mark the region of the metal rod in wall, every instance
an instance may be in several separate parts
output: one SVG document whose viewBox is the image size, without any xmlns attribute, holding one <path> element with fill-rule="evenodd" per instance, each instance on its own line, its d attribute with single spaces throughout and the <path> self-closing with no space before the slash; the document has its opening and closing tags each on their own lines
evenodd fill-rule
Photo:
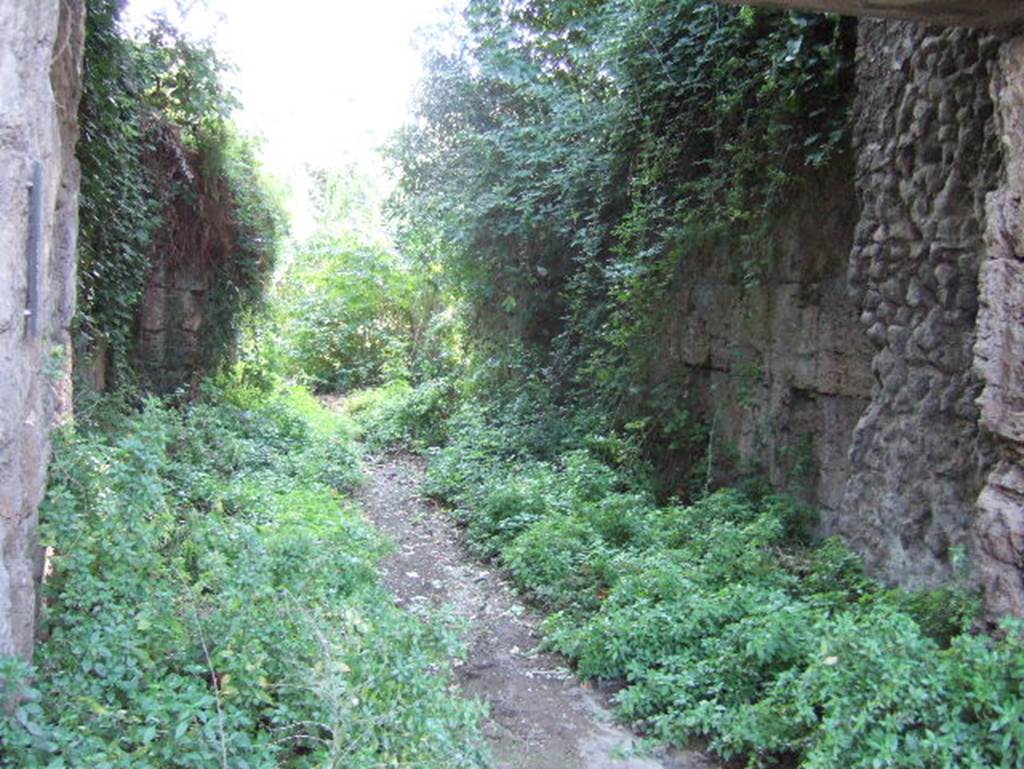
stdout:
<svg viewBox="0 0 1024 769">
<path fill-rule="evenodd" d="M 32 336 L 38 335 L 39 329 L 40 301 L 40 280 L 42 233 L 43 174 L 41 161 L 36 160 L 32 167 L 32 176 L 29 187 L 29 226 L 27 252 L 27 271 L 26 320 L 26 332 Z"/>
</svg>

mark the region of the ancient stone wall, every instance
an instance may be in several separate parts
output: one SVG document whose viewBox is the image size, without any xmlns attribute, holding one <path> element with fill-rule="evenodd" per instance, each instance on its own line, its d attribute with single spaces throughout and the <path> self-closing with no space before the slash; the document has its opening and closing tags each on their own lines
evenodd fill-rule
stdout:
<svg viewBox="0 0 1024 769">
<path fill-rule="evenodd" d="M 225 291 L 223 273 L 236 257 L 238 234 L 232 195 L 220 173 L 210 173 L 211 162 L 183 145 L 178 128 L 159 120 L 150 129 L 151 148 L 145 160 L 155 188 L 163 194 L 162 224 L 157 231 L 151 249 L 143 296 L 137 308 L 132 364 L 147 388 L 166 394 L 194 385 L 217 364 L 224 351 L 212 344 L 214 336 L 230 333 L 230 329 L 218 328 L 214 296 L 218 290 Z"/>
<path fill-rule="evenodd" d="M 862 208 L 850 260 L 850 286 L 861 312 L 861 321 L 877 350 L 871 367 L 877 384 L 853 436 L 849 482 L 833 529 L 864 553 L 872 570 L 890 582 L 913 586 L 933 585 L 949 578 L 957 549 L 969 557 L 991 619 L 1007 614 L 1024 615 L 1024 227 L 1021 201 L 1024 196 L 1024 38 L 1007 34 L 866 21 L 861 23 L 855 115 L 856 181 Z"/>
<path fill-rule="evenodd" d="M 745 468 L 765 473 L 773 483 L 818 504 L 827 520 L 841 513 L 842 493 L 850 472 L 848 450 L 853 427 L 866 406 L 872 385 L 869 366 L 872 352 L 846 287 L 847 262 L 858 212 L 849 161 L 842 161 L 818 178 L 809 179 L 777 227 L 776 257 L 756 286 L 744 286 L 734 253 L 713 253 L 688 259 L 682 284 L 673 297 L 674 310 L 665 329 L 665 372 L 681 365 L 688 374 L 688 390 L 698 394 L 698 406 L 704 420 L 713 426 L 712 464 L 719 481 L 728 482 Z"/>
<path fill-rule="evenodd" d="M 720 0 L 726 3 L 736 5 L 750 5 L 836 13 L 847 15 L 900 19 L 936 25 L 979 27 L 995 27 L 1024 21 L 1024 5 L 1018 0 Z"/>
<path fill-rule="evenodd" d="M 890 583 L 914 587 L 938 585 L 952 576 L 958 551 L 969 557 L 992 618 L 1008 613 L 1024 616 L 1024 146 L 1024 36 L 867 20 L 860 24 L 853 130 L 854 167 L 834 167 L 829 178 L 810 180 L 811 194 L 795 201 L 778 229 L 780 258 L 757 287 L 744 289 L 734 274 L 730 254 L 711 254 L 690 264 L 666 333 L 666 372 L 677 362 L 692 374 L 688 383 L 715 432 L 715 461 L 728 473 L 744 462 L 767 472 L 773 482 L 812 499 L 823 511 L 821 534 L 839 534 L 864 555 L 870 571 Z"/>
<path fill-rule="evenodd" d="M 192 384 L 201 376 L 206 366 L 202 334 L 209 315 L 209 296 L 212 289 L 213 275 L 209 269 L 201 269 L 193 264 L 172 265 L 164 255 L 157 255 L 150 267 L 143 298 L 140 304 L 134 359 L 136 367 L 148 386 L 161 393 L 168 393 Z"/>
<path fill-rule="evenodd" d="M 42 562 L 36 534 L 38 507 L 44 492 L 51 426 L 70 412 L 70 351 L 68 330 L 74 309 L 78 192 L 78 168 L 74 159 L 85 9 L 82 0 L 7 0 L 0 4 L 0 279 L 0 655 L 30 656 L 34 637 Z"/>
<path fill-rule="evenodd" d="M 976 550 L 979 576 L 992 616 L 1011 614 L 1024 617 L 1024 426 L 1024 36 L 1004 42 L 998 57 L 991 91 L 995 109 L 995 127 L 1004 155 L 1004 170 L 998 187 L 988 196 L 985 236 L 986 252 L 979 271 L 980 304 L 973 370 L 984 386 L 979 401 L 982 432 L 994 445 L 995 463 L 985 481 L 977 503 Z"/>
<path fill-rule="evenodd" d="M 852 471 L 835 529 L 865 554 L 872 570 L 893 582 L 912 585 L 933 584 L 949 577 L 953 548 L 969 549 L 976 501 L 992 451 L 978 431 L 980 383 L 971 370 L 978 304 L 977 274 L 984 256 L 985 198 L 998 182 L 1001 162 L 988 86 L 1001 41 L 983 32 L 932 28 L 910 23 L 864 21 L 860 26 L 854 141 L 858 155 L 856 182 L 862 207 L 850 260 L 850 287 L 860 306 L 862 323 L 877 350 L 871 367 L 876 383 L 869 406 L 856 427 L 851 451 Z"/>
</svg>

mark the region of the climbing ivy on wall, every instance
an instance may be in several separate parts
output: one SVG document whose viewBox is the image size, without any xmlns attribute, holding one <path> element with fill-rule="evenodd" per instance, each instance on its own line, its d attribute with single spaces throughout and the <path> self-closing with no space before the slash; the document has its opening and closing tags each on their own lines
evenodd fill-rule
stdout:
<svg viewBox="0 0 1024 769">
<path fill-rule="evenodd" d="M 164 21 L 156 21 L 143 40 L 131 39 L 118 25 L 120 0 L 88 0 L 83 96 L 80 111 L 81 135 L 78 151 L 82 167 L 82 196 L 80 214 L 78 309 L 76 335 L 79 369 L 102 357 L 109 366 L 108 382 L 134 380 L 132 353 L 136 342 L 137 311 L 153 261 L 173 248 L 185 251 L 172 257 L 197 269 L 213 269 L 214 277 L 203 359 L 204 368 L 212 368 L 230 352 L 236 337 L 238 317 L 243 309 L 259 302 L 284 226 L 282 211 L 262 180 L 251 142 L 236 133 L 229 120 L 236 101 L 221 81 L 225 67 L 210 48 L 192 42 Z M 229 245 L 215 265 L 197 244 L 215 240 Z M 201 233 L 196 238 L 181 238 L 183 228 Z"/>
<path fill-rule="evenodd" d="M 687 256 L 712 249 L 724 253 L 740 286 L 756 284 L 770 258 L 775 217 L 805 179 L 843 154 L 852 84 L 853 22 L 832 16 L 737 8 L 696 0 L 562 0 L 471 0 L 453 45 L 430 54 L 419 100 L 418 120 L 397 139 L 391 151 L 405 175 L 392 204 L 408 250 L 443 254 L 446 275 L 472 308 L 475 332 L 497 356 L 522 341 L 567 395 L 599 403 L 623 423 L 662 409 L 666 420 L 681 420 L 677 403 L 662 408 L 647 381 L 652 364 L 666 356 L 657 332 L 671 282 L 687 269 Z"/>
<path fill-rule="evenodd" d="M 78 295 L 76 329 L 77 361 L 85 355 L 110 355 L 117 368 L 124 368 L 131 340 L 134 309 L 142 294 L 148 258 L 148 247 L 161 220 L 159 201 L 152 197 L 148 178 L 142 160 L 146 149 L 145 106 L 141 96 L 145 89 L 144 73 L 130 41 L 121 36 L 117 23 L 119 0 L 90 0 L 87 7 L 83 95 L 80 110 L 81 133 L 77 151 L 82 171 L 78 265 Z"/>
</svg>

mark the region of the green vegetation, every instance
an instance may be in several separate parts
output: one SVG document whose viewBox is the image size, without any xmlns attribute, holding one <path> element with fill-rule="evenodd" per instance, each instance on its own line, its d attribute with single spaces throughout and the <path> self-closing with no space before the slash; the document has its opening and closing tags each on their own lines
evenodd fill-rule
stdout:
<svg viewBox="0 0 1024 769">
<path fill-rule="evenodd" d="M 706 445 L 704 429 L 693 416 L 684 369 L 671 368 L 661 342 L 673 289 L 685 275 L 692 256 L 710 253 L 731 266 L 738 289 L 756 283 L 773 254 L 775 215 L 817 172 L 843 156 L 852 86 L 854 23 L 836 17 L 730 7 L 704 0 L 569 0 L 562 2 L 470 0 L 456 45 L 430 54 L 416 121 L 398 138 L 390 151 L 404 174 L 392 204 L 404 253 L 440 270 L 450 291 L 467 305 L 474 346 L 514 367 L 517 349 L 525 345 L 536 365 L 546 369 L 561 401 L 607 413 L 619 428 L 631 424 L 647 438 L 642 448 L 666 471 L 694 465 Z"/>
<path fill-rule="evenodd" d="M 460 650 L 452 624 L 400 611 L 376 581 L 375 561 L 387 548 L 345 493 L 359 480 L 359 454 L 351 439 L 352 426 L 299 389 L 268 396 L 237 388 L 222 390 L 208 386 L 202 400 L 179 412 L 152 400 L 137 414 L 101 409 L 91 424 L 65 436 L 52 469 L 52 481 L 43 512 L 45 544 L 53 548 L 44 635 L 33 670 L 6 662 L 3 676 L 21 683 L 22 705 L 0 727 L 0 765 L 23 767 L 363 767 L 483 767 L 477 705 L 453 699 L 449 691 L 449 659 Z"/>
<path fill-rule="evenodd" d="M 154 25 L 144 40 L 134 40 L 119 30 L 118 17 L 122 3 L 117 0 L 88 0 L 83 93 L 80 110 L 81 136 L 76 152 L 82 166 L 77 309 L 75 336 L 77 368 L 98 357 L 106 359 L 113 384 L 125 385 L 137 378 L 133 360 L 136 318 L 147 275 L 158 258 L 174 266 L 213 270 L 209 331 L 204 335 L 203 370 L 214 371 L 233 350 L 244 309 L 252 310 L 259 303 L 285 229 L 280 206 L 262 176 L 253 143 L 236 132 L 229 119 L 236 102 L 220 81 L 225 67 L 208 47 L 191 42 L 163 21 Z M 217 251 L 226 242 L 227 253 Z"/>
<path fill-rule="evenodd" d="M 417 379 L 436 375 L 450 366 L 458 328 L 447 296 L 442 293 L 435 271 L 418 268 L 394 248 L 380 221 L 381 198 L 371 183 L 354 168 L 342 173 L 314 171 L 312 197 L 316 212 L 317 231 L 303 243 L 299 243 L 274 293 L 274 337 L 270 365 L 283 375 L 303 380 L 320 392 L 339 392 L 413 377 Z"/>
<path fill-rule="evenodd" d="M 368 448 L 375 451 L 400 446 L 415 449 L 423 449 L 441 444 L 446 440 L 447 418 L 455 406 L 457 393 L 451 382 L 445 379 L 426 380 L 415 387 L 403 380 L 397 380 L 381 388 L 360 390 L 349 394 L 345 400 L 345 408 L 355 419 L 360 428 L 360 437 Z"/>
<path fill-rule="evenodd" d="M 320 235 L 302 245 L 279 290 L 282 365 L 289 371 L 300 371 L 320 391 L 344 391 L 354 387 L 380 383 L 406 374 L 405 367 L 414 335 L 412 311 L 413 283 L 411 273 L 401 265 L 395 254 L 383 245 L 362 240 L 354 236 L 333 238 Z"/>
<path fill-rule="evenodd" d="M 887 589 L 865 576 L 860 559 L 835 538 L 812 544 L 813 512 L 759 485 L 715 491 L 690 504 L 659 504 L 630 437 L 591 431 L 594 420 L 569 418 L 536 388 L 527 398 L 502 400 L 499 388 L 480 388 L 486 397 L 464 399 L 434 434 L 448 436 L 445 445 L 432 450 L 427 488 L 452 507 L 478 556 L 500 562 L 515 583 L 551 614 L 545 625 L 548 646 L 571 657 L 581 677 L 625 682 L 616 698 L 620 713 L 653 739 L 682 745 L 702 737 L 717 754 L 751 767 L 1015 767 L 1024 760 L 1021 704 L 1024 700 L 1024 642 L 1020 626 L 1007 622 L 1003 641 L 971 632 L 978 601 L 963 585 L 920 594 Z M 405 413 L 415 398 L 403 387 L 360 397 L 375 403 L 363 425 L 393 441 L 395 423 L 379 420 L 378 414 Z"/>
<path fill-rule="evenodd" d="M 729 7 L 700 0 L 619 2 L 470 0 L 457 45 L 431 55 L 416 120 L 390 150 L 405 174 L 391 203 L 404 252 L 444 277 L 443 288 L 465 308 L 469 338 L 450 377 L 457 396 L 438 409 L 424 408 L 438 384 L 360 394 L 352 412 L 374 442 L 431 443 L 428 489 L 451 506 L 479 557 L 497 560 L 520 587 L 549 612 L 547 644 L 571 657 L 582 677 L 620 681 L 619 711 L 654 739 L 682 744 L 699 737 L 721 756 L 754 767 L 1012 767 L 1024 762 L 1024 656 L 1018 628 L 1008 624 L 1003 641 L 972 633 L 978 603 L 963 582 L 929 594 L 888 590 L 867 577 L 858 558 L 837 541 L 811 542 L 815 515 L 751 475 L 736 489 L 713 488 L 712 420 L 690 396 L 690 378 L 665 347 L 666 309 L 697 257 L 728 265 L 738 291 L 749 289 L 770 269 L 780 214 L 809 180 L 843 158 L 852 82 L 853 27 L 841 18 Z"/>
<path fill-rule="evenodd" d="M 307 390 L 279 383 L 284 370 L 321 389 L 372 383 L 428 369 L 415 363 L 413 343 L 443 337 L 442 325 L 416 326 L 427 293 L 377 230 L 347 225 L 369 209 L 338 209 L 369 193 L 320 173 L 321 232 L 299 248 L 268 312 L 263 298 L 284 234 L 282 213 L 259 169 L 256 145 L 237 134 L 229 119 L 235 100 L 221 83 L 224 67 L 211 50 L 158 21 L 141 41 L 127 36 L 117 25 L 121 1 L 89 0 L 80 154 L 83 172 L 76 356 L 80 375 L 103 357 L 113 395 L 83 391 L 76 403 L 76 424 L 59 439 L 42 514 L 42 541 L 49 549 L 44 618 L 34 664 L 0 659 L 0 679 L 12 711 L 0 721 L 0 767 L 240 767 L 453 768 L 486 766 L 487 753 L 477 725 L 483 708 L 452 693 L 451 663 L 462 652 L 458 625 L 447 617 L 401 611 L 377 580 L 377 561 L 390 547 L 363 518 L 349 493 L 362 477 L 355 424 L 322 406 Z M 212 278 L 196 378 L 238 364 L 215 383 L 165 401 L 146 397 L 149 382 L 137 359 L 139 306 L 149 272 L 163 268 Z M 250 332 L 234 355 L 242 322 Z"/>
<path fill-rule="evenodd" d="M 43 642 L 33 667 L 3 661 L 0 673 L 21 695 L 13 716 L 0 722 L 0 765 L 24 767 L 473 767 L 487 764 L 478 727 L 481 708 L 451 695 L 450 659 L 460 653 L 457 628 L 443 618 L 402 613 L 377 583 L 375 563 L 387 547 L 362 518 L 348 494 L 359 479 L 359 450 L 415 449 L 429 456 L 427 491 L 449 505 L 476 557 L 493 561 L 546 613 L 547 646 L 568 655 L 582 678 L 618 681 L 618 711 L 653 740 L 683 745 L 697 738 L 727 760 L 751 767 L 1016 767 L 1024 765 L 1024 633 L 1009 622 L 996 638 L 976 632 L 977 599 L 961 580 L 941 590 L 914 593 L 886 588 L 866 576 L 860 559 L 837 540 L 814 541 L 815 513 L 749 473 L 732 488 L 714 488 L 713 425 L 661 341 L 672 294 L 698 256 L 725 262 L 739 291 L 752 288 L 771 266 L 780 213 L 806 183 L 844 158 L 854 27 L 835 17 L 730 7 L 700 0 L 470 0 L 454 47 L 430 53 L 416 119 L 388 150 L 403 176 L 388 204 L 395 238 L 385 233 L 378 191 L 355 171 L 313 171 L 317 231 L 282 261 L 268 311 L 259 311 L 282 224 L 259 175 L 253 147 L 233 134 L 216 56 L 159 25 L 146 45 L 128 40 L 116 28 L 116 0 L 90 0 L 82 147 L 83 189 L 79 353 L 110 355 L 123 387 L 119 397 L 79 404 L 78 425 L 60 441 L 43 512 L 45 542 L 52 551 Z M 234 368 L 187 403 L 148 400 L 129 384 L 132 325 L 151 256 L 180 225 L 218 226 L 193 217 L 197 193 L 229 212 L 232 258 L 219 265 L 207 373 L 228 355 L 242 316 L 252 320 Z M 169 182 L 168 163 L 180 150 L 203 174 L 197 188 Z M 796 473 L 812 473 L 810 444 L 793 444 Z M 324 409 L 312 393 L 343 395 L 345 415 Z M 761 372 L 752 360 L 736 370 L 751 381 Z"/>
</svg>

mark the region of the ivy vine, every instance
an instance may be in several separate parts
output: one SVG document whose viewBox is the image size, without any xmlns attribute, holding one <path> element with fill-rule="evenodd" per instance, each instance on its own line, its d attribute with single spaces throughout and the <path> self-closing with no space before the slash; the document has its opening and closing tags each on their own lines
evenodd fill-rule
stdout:
<svg viewBox="0 0 1024 769">
<path fill-rule="evenodd" d="M 416 121 L 396 141 L 391 151 L 404 176 L 392 204 L 407 251 L 442 257 L 449 282 L 473 309 L 474 333 L 497 355 L 521 342 L 534 350 L 565 397 L 597 405 L 621 424 L 652 416 L 668 424 L 679 422 L 680 396 L 662 406 L 651 372 L 664 357 L 658 334 L 670 287 L 698 252 L 726 253 L 739 285 L 754 285 L 770 261 L 776 217 L 804 181 L 844 153 L 853 82 L 854 23 L 836 16 L 730 7 L 704 0 L 562 0 L 470 0 L 455 47 L 430 54 Z"/>
<path fill-rule="evenodd" d="M 164 21 L 155 21 L 143 39 L 130 38 L 119 26 L 120 0 L 88 0 L 83 95 L 80 110 L 81 135 L 78 150 L 82 171 L 79 248 L 78 308 L 75 333 L 79 380 L 85 379 L 91 366 L 106 370 L 106 382 L 90 382 L 94 387 L 138 381 L 138 311 L 150 270 L 174 248 L 187 250 L 174 258 L 191 263 L 189 269 L 211 271 L 213 278 L 201 360 L 193 365 L 206 372 L 231 355 L 243 309 L 259 303 L 285 225 L 280 205 L 266 189 L 252 144 L 233 129 L 229 117 L 237 102 L 221 80 L 225 67 L 209 47 L 192 42 Z M 228 245 L 214 265 L 195 243 L 217 238 Z M 207 231 L 211 237 L 181 238 L 182 230 Z"/>
</svg>

